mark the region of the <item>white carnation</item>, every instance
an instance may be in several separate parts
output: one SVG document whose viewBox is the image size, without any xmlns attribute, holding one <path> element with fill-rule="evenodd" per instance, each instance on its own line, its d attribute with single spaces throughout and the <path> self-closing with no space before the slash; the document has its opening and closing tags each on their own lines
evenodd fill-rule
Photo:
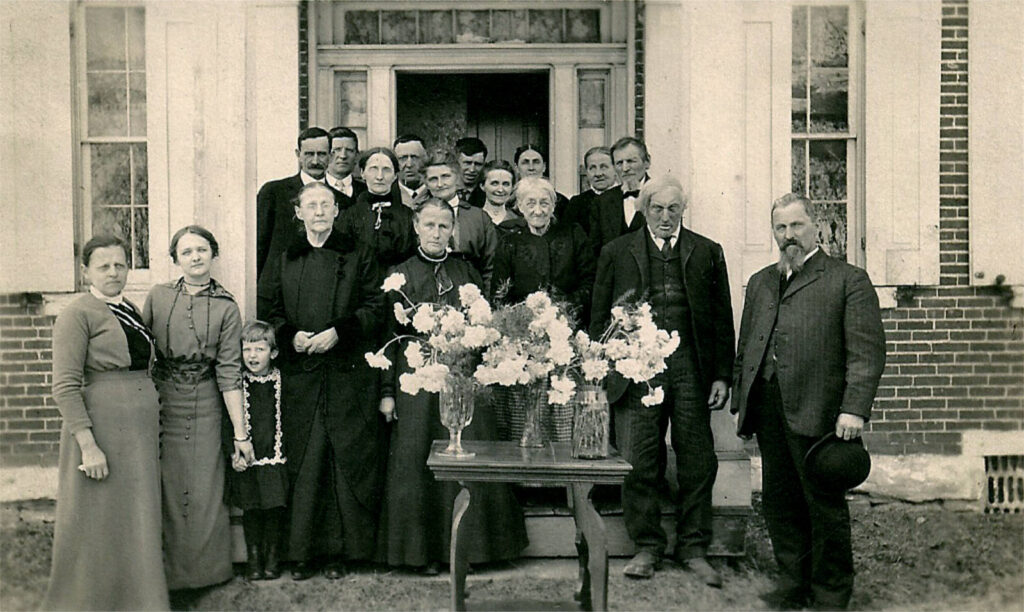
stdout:
<svg viewBox="0 0 1024 612">
<path fill-rule="evenodd" d="M 418 342 L 410 342 L 405 349 L 404 354 L 406 360 L 409 366 L 415 369 L 422 367 L 425 363 L 425 359 L 422 352 L 422 345 Z"/>
<path fill-rule="evenodd" d="M 602 359 L 589 359 L 582 362 L 581 366 L 584 378 L 588 380 L 597 381 L 602 380 L 608 373 L 609 369 L 607 360 Z"/>
<path fill-rule="evenodd" d="M 384 355 L 382 351 L 379 351 L 375 353 L 368 352 L 363 355 L 368 364 L 372 367 L 384 370 L 388 369 L 392 365 L 389 359 Z"/>
<path fill-rule="evenodd" d="M 473 324 L 480 325 L 485 325 L 491 322 L 492 318 L 492 311 L 489 304 L 486 300 L 480 299 L 472 303 L 468 310 L 468 318 Z"/>
<path fill-rule="evenodd" d="M 383 291 L 396 291 L 400 289 L 405 285 L 406 281 L 404 274 L 396 272 L 388 276 L 384 281 L 381 287 Z"/>
<path fill-rule="evenodd" d="M 546 310 L 551 306 L 551 301 L 549 296 L 544 291 L 537 291 L 526 297 L 526 306 L 536 313 Z"/>
<path fill-rule="evenodd" d="M 463 307 L 470 307 L 483 297 L 478 287 L 474 284 L 470 283 L 470 284 L 461 285 L 459 288 L 460 301 Z"/>
<path fill-rule="evenodd" d="M 433 330 L 435 321 L 433 310 L 429 304 L 418 306 L 412 320 L 413 327 L 419 332 L 424 334 L 429 333 Z"/>
<path fill-rule="evenodd" d="M 576 387 L 575 382 L 570 378 L 563 376 L 553 376 L 550 381 L 550 388 L 548 392 L 548 401 L 555 404 L 563 405 L 569 402 L 573 397 Z"/>
<path fill-rule="evenodd" d="M 407 325 L 410 323 L 410 319 L 408 315 L 408 311 L 404 308 L 400 302 L 394 302 L 394 315 L 396 320 L 402 325 Z"/>
<path fill-rule="evenodd" d="M 444 333 L 453 335 L 461 333 L 465 326 L 466 320 L 464 315 L 456 309 L 448 309 L 441 319 L 441 329 Z"/>
<path fill-rule="evenodd" d="M 641 399 L 642 404 L 646 406 L 653 406 L 661 404 L 664 400 L 664 392 L 663 388 L 659 386 L 650 390 L 650 392 Z"/>
</svg>

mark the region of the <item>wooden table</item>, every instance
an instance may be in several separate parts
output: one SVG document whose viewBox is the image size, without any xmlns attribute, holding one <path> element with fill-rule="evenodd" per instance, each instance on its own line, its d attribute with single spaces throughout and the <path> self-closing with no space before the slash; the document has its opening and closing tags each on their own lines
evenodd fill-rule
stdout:
<svg viewBox="0 0 1024 612">
<path fill-rule="evenodd" d="M 476 454 L 470 458 L 452 458 L 437 454 L 447 446 L 447 440 L 434 441 L 427 464 L 438 480 L 459 482 L 462 488 L 454 502 L 450 552 L 451 605 L 453 610 L 465 611 L 465 581 L 468 564 L 464 540 L 461 536 L 462 520 L 471 501 L 469 483 L 486 482 L 517 483 L 535 483 L 569 486 L 577 531 L 580 568 L 578 598 L 584 610 L 607 610 L 607 579 L 608 569 L 605 524 L 589 498 L 594 484 L 621 484 L 633 467 L 619 456 L 596 460 L 572 459 L 569 443 L 546 443 L 543 448 L 521 448 L 516 441 L 462 441 L 465 450 Z"/>
</svg>

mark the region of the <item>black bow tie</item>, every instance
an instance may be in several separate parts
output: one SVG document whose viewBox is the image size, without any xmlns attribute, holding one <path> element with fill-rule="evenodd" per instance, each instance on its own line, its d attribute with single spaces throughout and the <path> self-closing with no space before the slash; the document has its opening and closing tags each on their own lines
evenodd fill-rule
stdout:
<svg viewBox="0 0 1024 612">
<path fill-rule="evenodd" d="M 623 191 L 623 197 L 626 198 L 630 197 L 637 198 L 639 195 L 640 191 L 638 190 L 629 190 L 627 191 Z"/>
</svg>

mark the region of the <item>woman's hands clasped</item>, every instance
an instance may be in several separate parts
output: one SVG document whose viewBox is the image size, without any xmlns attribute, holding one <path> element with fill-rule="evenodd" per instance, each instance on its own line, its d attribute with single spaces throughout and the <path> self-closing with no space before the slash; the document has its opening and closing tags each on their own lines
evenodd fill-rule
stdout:
<svg viewBox="0 0 1024 612">
<path fill-rule="evenodd" d="M 235 471 L 240 472 L 244 470 L 255 461 L 255 455 L 252 443 L 251 438 L 241 441 L 237 439 L 233 440 L 234 450 L 231 459 L 232 467 Z"/>
</svg>

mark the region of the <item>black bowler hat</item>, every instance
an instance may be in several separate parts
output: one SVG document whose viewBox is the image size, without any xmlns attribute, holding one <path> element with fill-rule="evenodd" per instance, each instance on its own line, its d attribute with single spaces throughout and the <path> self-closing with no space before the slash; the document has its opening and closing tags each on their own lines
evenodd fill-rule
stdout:
<svg viewBox="0 0 1024 612">
<path fill-rule="evenodd" d="M 848 441 L 837 437 L 833 431 L 817 441 L 806 453 L 804 463 L 807 477 L 818 486 L 824 489 L 846 491 L 854 488 L 866 480 L 871 468 L 871 459 L 860 437 Z"/>
</svg>

